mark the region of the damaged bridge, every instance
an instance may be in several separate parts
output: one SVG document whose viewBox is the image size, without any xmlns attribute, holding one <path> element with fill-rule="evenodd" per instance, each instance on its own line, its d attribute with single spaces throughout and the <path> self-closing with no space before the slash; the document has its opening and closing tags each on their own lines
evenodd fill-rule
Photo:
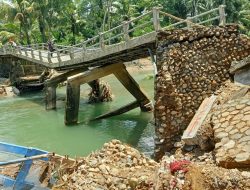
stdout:
<svg viewBox="0 0 250 190">
<path fill-rule="evenodd" d="M 113 74 L 131 94 L 135 97 L 136 101 L 113 112 L 100 116 L 100 118 L 112 115 L 123 113 L 139 106 L 142 111 L 151 111 L 152 107 L 149 99 L 129 73 L 123 63 L 125 62 L 147 57 L 154 57 L 156 50 L 156 40 L 158 31 L 175 27 L 180 28 L 189 28 L 193 26 L 203 27 L 204 22 L 210 24 L 213 22 L 223 25 L 225 24 L 225 15 L 224 6 L 222 5 L 217 8 L 193 17 L 189 17 L 186 19 L 181 19 L 167 13 L 162 12 L 160 8 L 154 8 L 150 11 L 132 20 L 123 22 L 122 24 L 83 42 L 72 46 L 55 45 L 55 52 L 49 52 L 46 44 L 33 44 L 25 46 L 5 46 L 0 49 L 0 56 L 9 56 L 29 61 L 33 63 L 45 66 L 45 67 L 59 71 L 64 71 L 64 73 L 51 79 L 46 82 L 46 109 L 56 109 L 56 89 L 58 84 L 67 80 L 67 93 L 65 115 L 65 124 L 70 125 L 78 122 L 78 116 L 80 93 L 80 85 L 87 83 L 108 75 Z M 168 26 L 164 26 L 167 17 L 171 20 L 176 20 L 178 21 Z M 141 35 L 135 37 L 131 37 L 138 29 Z"/>
</svg>

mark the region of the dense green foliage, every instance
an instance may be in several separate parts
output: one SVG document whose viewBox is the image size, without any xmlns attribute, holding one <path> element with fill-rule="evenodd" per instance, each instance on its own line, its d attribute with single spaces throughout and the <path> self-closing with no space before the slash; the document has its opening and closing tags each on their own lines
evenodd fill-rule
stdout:
<svg viewBox="0 0 250 190">
<path fill-rule="evenodd" d="M 227 22 L 239 23 L 243 33 L 250 35 L 250 0 L 242 0 L 213 0 L 8 0 L 0 0 L 0 42 L 5 43 L 9 37 L 15 36 L 15 40 L 22 44 L 32 43 L 45 42 L 50 38 L 55 39 L 56 43 L 67 44 L 74 44 L 94 36 L 101 32 L 116 26 L 125 20 L 130 20 L 150 10 L 155 6 L 163 7 L 163 11 L 167 12 L 182 18 L 189 16 L 193 16 L 216 7 L 221 4 L 226 3 Z M 165 18 L 164 23 L 172 22 L 169 19 Z M 140 31 L 131 34 L 136 36 Z M 146 28 L 142 30 L 148 30 Z"/>
</svg>

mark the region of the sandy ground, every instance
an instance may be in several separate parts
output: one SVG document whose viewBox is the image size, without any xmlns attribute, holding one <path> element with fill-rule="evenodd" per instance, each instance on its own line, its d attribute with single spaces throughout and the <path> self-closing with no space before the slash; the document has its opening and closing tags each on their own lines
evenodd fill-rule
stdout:
<svg viewBox="0 0 250 190">
<path fill-rule="evenodd" d="M 147 71 L 152 71 L 152 74 L 154 70 L 153 65 L 150 58 L 143 58 L 145 59 L 141 59 L 130 62 L 126 62 L 125 64 L 127 68 L 128 71 L 134 73 L 134 72 Z"/>
</svg>

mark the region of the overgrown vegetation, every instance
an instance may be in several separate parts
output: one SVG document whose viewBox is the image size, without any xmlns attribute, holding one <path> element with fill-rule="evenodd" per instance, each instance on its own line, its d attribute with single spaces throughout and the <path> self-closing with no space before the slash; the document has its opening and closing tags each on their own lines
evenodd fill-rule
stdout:
<svg viewBox="0 0 250 190">
<path fill-rule="evenodd" d="M 196 15 L 200 13 L 217 7 L 221 4 L 226 3 L 227 22 L 238 23 L 243 33 L 250 35 L 250 0 L 244 0 L 216 0 L 218 1 L 210 0 L 0 0 L 0 41 L 3 45 L 10 37 L 15 39 L 19 44 L 25 44 L 45 42 L 49 39 L 55 39 L 56 43 L 67 44 L 74 44 L 94 36 L 103 31 L 107 30 L 120 24 L 124 21 L 132 19 L 150 10 L 155 6 L 160 6 L 164 11 L 182 18 Z M 166 18 L 163 21 L 167 24 L 173 21 Z M 136 31 L 131 35 L 139 35 L 140 31 Z M 141 30 L 150 30 L 146 27 Z"/>
</svg>

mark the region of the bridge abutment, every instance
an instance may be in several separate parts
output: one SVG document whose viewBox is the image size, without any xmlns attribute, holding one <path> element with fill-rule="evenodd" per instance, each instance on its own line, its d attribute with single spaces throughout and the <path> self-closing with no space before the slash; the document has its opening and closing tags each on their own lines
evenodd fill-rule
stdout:
<svg viewBox="0 0 250 190">
<path fill-rule="evenodd" d="M 226 81 L 230 78 L 229 73 L 230 66 L 233 60 L 240 60 L 250 54 L 250 41 L 246 36 L 240 36 L 236 25 L 229 25 L 225 27 L 195 28 L 191 30 L 170 30 L 166 33 L 162 32 L 158 33 L 157 66 L 158 73 L 155 80 L 155 132 L 156 136 L 155 141 L 155 159 L 158 160 L 167 152 L 175 151 L 177 147 L 175 142 L 179 142 L 183 133 L 199 108 L 204 99 L 209 97 L 213 94 L 217 94 L 224 85 Z M 203 140 L 208 136 L 204 135 L 205 137 L 202 141 L 208 145 L 209 141 Z"/>
</svg>

